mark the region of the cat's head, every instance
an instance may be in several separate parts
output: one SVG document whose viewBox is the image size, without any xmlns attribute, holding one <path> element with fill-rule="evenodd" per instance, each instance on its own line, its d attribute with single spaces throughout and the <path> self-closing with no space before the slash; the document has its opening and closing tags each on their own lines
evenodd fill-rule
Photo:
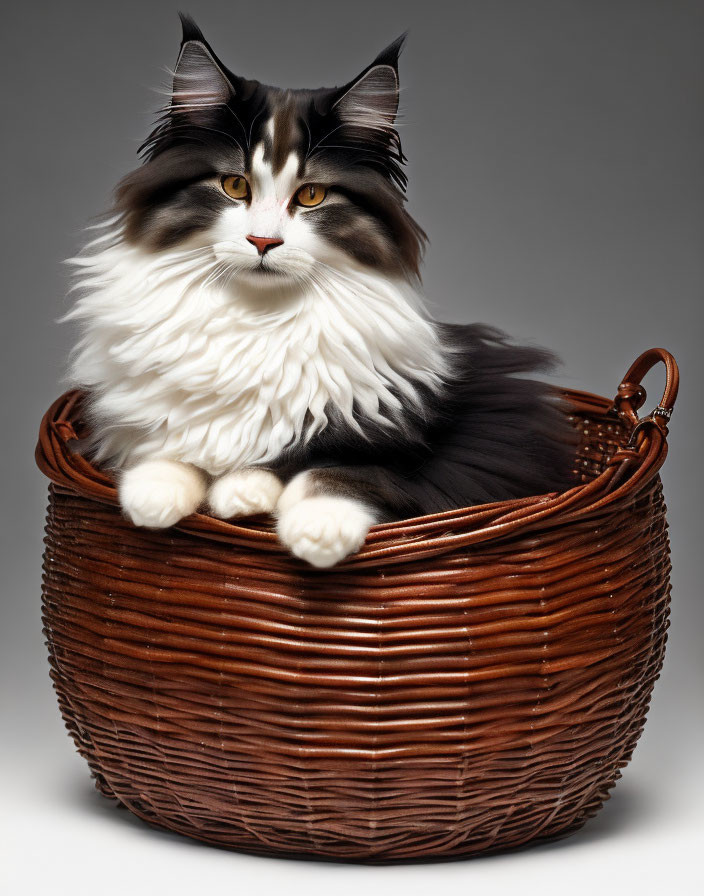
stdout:
<svg viewBox="0 0 704 896">
<path fill-rule="evenodd" d="M 363 266 L 394 277 L 416 278 L 425 235 L 404 209 L 405 161 L 396 127 L 399 94 L 398 59 L 403 37 L 392 44 L 356 77 L 341 87 L 310 90 L 273 88 L 235 75 L 222 64 L 195 24 L 183 16 L 183 39 L 174 74 L 171 100 L 143 147 L 144 163 L 121 182 L 117 190 L 117 210 L 121 213 L 126 240 L 149 252 L 212 246 L 215 257 L 254 289 L 311 278 L 326 266 L 343 271 Z"/>
</svg>

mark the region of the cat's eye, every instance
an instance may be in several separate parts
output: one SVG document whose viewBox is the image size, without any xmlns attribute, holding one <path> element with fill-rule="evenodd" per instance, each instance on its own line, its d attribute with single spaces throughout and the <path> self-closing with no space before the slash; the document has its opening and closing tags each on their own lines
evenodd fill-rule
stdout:
<svg viewBox="0 0 704 896">
<path fill-rule="evenodd" d="M 306 184 L 299 189 L 295 196 L 296 203 L 304 207 L 314 207 L 322 203 L 326 197 L 327 191 L 325 187 L 319 184 Z"/>
<path fill-rule="evenodd" d="M 243 176 L 237 175 L 224 176 L 221 180 L 221 185 L 223 190 L 230 198 L 238 200 L 247 200 L 250 195 L 250 191 L 248 182 Z"/>
</svg>

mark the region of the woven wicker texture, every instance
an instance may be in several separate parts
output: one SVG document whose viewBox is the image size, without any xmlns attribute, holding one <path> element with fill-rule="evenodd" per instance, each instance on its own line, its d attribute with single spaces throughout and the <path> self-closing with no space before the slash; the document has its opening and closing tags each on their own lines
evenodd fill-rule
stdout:
<svg viewBox="0 0 704 896">
<path fill-rule="evenodd" d="M 615 402 L 584 393 L 564 391 L 582 439 L 576 463 L 582 483 L 567 493 L 483 506 L 376 527 L 361 552 L 330 571 L 316 571 L 286 554 L 266 520 L 234 525 L 197 514 L 170 531 L 154 532 L 134 528 L 121 517 L 112 482 L 71 448 L 83 431 L 80 393 L 67 393 L 51 407 L 42 424 L 36 460 L 51 480 L 42 602 L 52 675 L 64 721 L 101 788 L 146 821 L 211 843 L 261 853 L 295 854 L 374 862 L 467 855 L 570 833 L 598 810 L 633 752 L 663 658 L 669 607 L 669 551 L 659 469 L 666 455 L 666 425 L 677 391 L 677 367 L 664 350 L 652 350 L 632 365 Z M 636 412 L 645 398 L 639 380 L 658 359 L 667 363 L 668 383 L 660 408 L 639 422 Z"/>
</svg>

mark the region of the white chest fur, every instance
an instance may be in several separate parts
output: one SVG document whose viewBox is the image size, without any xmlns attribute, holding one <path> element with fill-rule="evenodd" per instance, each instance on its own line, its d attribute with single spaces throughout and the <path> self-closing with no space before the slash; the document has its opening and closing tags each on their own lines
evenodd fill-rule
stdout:
<svg viewBox="0 0 704 896">
<path fill-rule="evenodd" d="M 84 276 L 78 286 L 82 294 L 68 317 L 80 320 L 84 330 L 71 367 L 73 380 L 95 392 L 94 409 L 101 432 L 100 456 L 121 467 L 148 458 L 160 457 L 192 463 L 214 475 L 245 466 L 270 462 L 290 443 L 310 437 L 326 424 L 325 408 L 334 405 L 352 423 L 353 406 L 372 419 L 392 420 L 399 407 L 394 390 L 412 402 L 411 378 L 436 387 L 445 369 L 434 326 L 426 319 L 410 286 L 363 270 L 337 271 L 322 265 L 308 282 L 286 290 L 246 292 L 226 278 L 210 252 L 201 249 L 154 255 L 127 246 L 118 239 L 79 261 Z"/>
</svg>

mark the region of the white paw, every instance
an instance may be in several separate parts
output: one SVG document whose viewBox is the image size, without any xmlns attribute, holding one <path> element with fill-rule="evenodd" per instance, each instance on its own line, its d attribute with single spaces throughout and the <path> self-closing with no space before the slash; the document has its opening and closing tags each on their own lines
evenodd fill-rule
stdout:
<svg viewBox="0 0 704 896">
<path fill-rule="evenodd" d="M 214 482 L 208 493 L 208 503 L 214 516 L 223 519 L 273 512 L 283 489 L 283 485 L 276 475 L 266 470 L 254 468 L 250 468 L 224 475 Z"/>
<path fill-rule="evenodd" d="M 277 530 L 281 542 L 296 556 L 319 568 L 324 568 L 332 566 L 361 547 L 374 520 L 373 513 L 361 503 L 352 499 L 321 495 L 304 499 L 283 511 L 279 517 Z"/>
<path fill-rule="evenodd" d="M 197 510 L 205 496 L 205 480 L 203 474 L 194 467 L 174 461 L 162 460 L 145 461 L 124 472 L 119 483 L 119 499 L 124 512 L 134 525 L 150 528 L 163 528 L 170 527 Z"/>
</svg>

